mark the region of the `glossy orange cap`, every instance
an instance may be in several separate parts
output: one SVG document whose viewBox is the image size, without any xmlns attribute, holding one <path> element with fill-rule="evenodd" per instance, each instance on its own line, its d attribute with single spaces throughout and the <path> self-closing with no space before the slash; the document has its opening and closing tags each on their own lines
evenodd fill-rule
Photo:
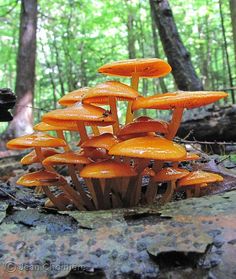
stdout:
<svg viewBox="0 0 236 279">
<path fill-rule="evenodd" d="M 80 121 L 85 123 L 85 125 L 95 125 L 103 126 L 110 125 L 114 123 L 114 121 L 111 116 L 107 113 L 107 111 L 101 108 L 86 104 L 76 103 L 75 105 L 62 109 L 55 110 L 47 113 L 42 117 L 43 121 L 51 125 L 58 125 L 58 124 L 67 126 L 68 124 L 67 123 L 72 121 L 73 122 Z"/>
<path fill-rule="evenodd" d="M 168 132 L 168 123 L 164 121 L 160 120 L 150 120 L 146 121 L 138 120 L 140 121 L 132 122 L 131 122 L 120 129 L 117 135 L 118 138 L 127 135 L 132 134 L 136 134 L 152 132 L 157 132 L 165 134 Z"/>
<path fill-rule="evenodd" d="M 20 185 L 28 187 L 39 186 L 49 186 L 61 184 L 66 183 L 65 179 L 61 176 L 55 173 L 47 171 L 36 171 L 38 172 L 34 172 L 26 174 L 22 176 L 18 179 L 16 183 Z"/>
<path fill-rule="evenodd" d="M 66 142 L 64 140 L 57 138 L 51 136 L 47 134 L 39 132 L 35 132 L 35 133 L 16 138 L 17 139 L 10 140 L 7 144 L 7 148 L 12 149 L 21 149 L 37 147 L 61 147 L 66 146 Z"/>
<path fill-rule="evenodd" d="M 81 147 L 83 148 L 86 147 L 103 148 L 107 150 L 108 150 L 114 145 L 120 142 L 119 141 L 114 135 L 113 135 L 109 133 L 104 133 L 104 134 L 97 136 L 95 136 L 90 139 L 89 139 L 82 143 Z"/>
<path fill-rule="evenodd" d="M 161 182 L 175 180 L 180 179 L 188 175 L 189 173 L 189 171 L 185 169 L 178 168 L 172 167 L 166 167 L 161 170 L 155 175 L 154 180 L 155 181 Z"/>
<path fill-rule="evenodd" d="M 166 75 L 172 70 L 169 64 L 163 60 L 156 58 L 147 58 L 143 59 L 133 59 L 118 61 L 106 64 L 99 68 L 98 71 L 100 73 L 113 76 L 117 76 L 130 77 L 135 73 L 138 73 L 140 77 L 148 78 L 161 77 Z"/>
<path fill-rule="evenodd" d="M 184 187 L 182 186 L 187 186 L 199 184 L 206 183 L 220 182 L 223 181 L 223 177 L 217 174 L 213 173 L 211 173 L 199 170 L 200 171 L 196 171 L 192 172 L 188 175 L 180 180 L 179 179 L 178 186 Z"/>
<path fill-rule="evenodd" d="M 61 131 L 65 130 L 74 131 L 78 131 L 77 125 L 73 122 L 68 122 L 67 127 L 65 127 L 61 125 L 53 126 L 55 125 L 50 125 L 44 122 L 41 122 L 37 124 L 33 127 L 34 130 L 39 131 Z"/>
<path fill-rule="evenodd" d="M 28 154 L 24 156 L 21 160 L 21 164 L 26 165 L 40 162 L 40 161 L 37 156 L 35 150 L 32 151 Z M 54 155 L 59 153 L 58 151 L 52 148 L 43 148 L 42 151 L 43 157 L 46 158 L 46 157 Z"/>
<path fill-rule="evenodd" d="M 112 147 L 109 152 L 110 155 L 115 155 L 132 157 L 143 158 L 147 158 L 157 160 L 162 160 L 166 161 L 174 159 L 180 159 L 186 156 L 186 152 L 185 148 L 180 145 L 161 137 L 150 136 L 141 137 L 135 138 L 130 139 L 117 144 Z"/>
<path fill-rule="evenodd" d="M 70 106 L 78 102 L 81 102 L 84 95 L 92 88 L 86 87 L 82 88 L 81 88 L 68 93 L 61 98 L 58 102 L 61 105 L 66 106 Z"/>
<path fill-rule="evenodd" d="M 106 100 L 108 104 L 109 100 L 109 97 L 115 97 L 119 100 L 131 100 L 137 98 L 138 94 L 138 92 L 131 87 L 127 85 L 117 81 L 108 81 L 103 83 L 99 84 L 94 87 L 88 92 L 87 92 L 83 98 L 83 102 L 86 103 L 96 103 L 100 101 L 98 100 Z"/>
<path fill-rule="evenodd" d="M 137 174 L 136 172 L 130 165 L 116 162 L 116 161 L 111 160 L 107 160 L 105 161 L 93 163 L 84 167 L 80 172 L 80 176 L 86 178 L 106 178 L 123 177 L 127 177 L 136 176 Z"/>
<path fill-rule="evenodd" d="M 187 109 L 195 108 L 210 104 L 228 96 L 228 94 L 224 92 L 216 91 L 217 92 L 211 91 L 195 91 L 191 92 L 187 91 L 179 91 L 179 92 L 160 94 L 152 96 L 146 97 L 147 98 L 142 97 L 135 100 L 132 105 L 132 110 L 134 111 L 142 108 L 157 109 L 161 109 L 166 110 L 178 108 L 189 108 Z"/>
<path fill-rule="evenodd" d="M 69 164 L 88 164 L 92 162 L 92 161 L 85 156 L 82 155 L 80 151 L 76 152 L 71 151 L 62 154 L 58 154 L 48 157 L 42 162 L 44 166 L 48 165 L 52 165 Z"/>
</svg>

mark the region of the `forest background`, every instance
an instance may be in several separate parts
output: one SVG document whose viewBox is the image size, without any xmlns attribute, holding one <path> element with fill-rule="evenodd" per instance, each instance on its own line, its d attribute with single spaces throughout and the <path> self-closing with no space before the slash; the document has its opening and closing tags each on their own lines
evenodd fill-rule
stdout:
<svg viewBox="0 0 236 279">
<path fill-rule="evenodd" d="M 181 88 L 181 83 L 176 75 L 170 74 L 163 79 L 143 79 L 138 91 L 145 96 L 157 93 L 175 91 L 179 89 L 196 90 L 203 88 L 207 90 L 224 90 L 230 94 L 227 102 L 230 104 L 235 102 L 234 98 L 236 82 L 236 0 L 193 0 L 185 1 L 177 0 L 163 1 L 149 0 L 69 0 L 65 1 L 39 0 L 0 0 L 0 88 L 8 87 L 15 91 L 18 98 L 15 111 L 18 121 L 13 126 L 11 132 L 16 136 L 31 130 L 32 119 L 36 122 L 40 121 L 42 114 L 58 107 L 57 100 L 67 93 L 84 86 L 92 86 L 109 78 L 97 73 L 97 68 L 108 62 L 132 58 L 155 57 L 167 60 L 172 64 L 173 58 L 177 61 L 183 54 L 182 68 L 174 65 L 175 72 L 186 70 L 186 75 L 190 74 L 184 63 L 190 63 L 196 76 L 199 86 L 194 88 Z M 31 36 L 31 47 L 25 47 L 26 43 L 22 38 L 24 29 L 28 22 Z M 167 40 L 168 30 L 175 32 L 177 36 L 173 36 L 173 45 L 169 45 Z M 0 133 L 7 128 L 8 123 L 0 123 Z M 23 94 L 19 85 L 22 79 L 25 86 Z M 119 112 L 121 116 L 125 104 L 121 104 Z M 175 48 L 172 55 L 168 52 L 168 48 Z M 128 84 L 130 79 L 117 79 Z M 24 57 L 28 57 L 30 66 L 25 62 Z M 155 117 L 154 112 L 150 111 L 149 115 Z M 24 99 L 27 93 L 32 97 Z M 34 72 L 34 58 L 35 60 L 35 75 Z M 162 113 L 161 117 L 167 116 Z"/>
</svg>

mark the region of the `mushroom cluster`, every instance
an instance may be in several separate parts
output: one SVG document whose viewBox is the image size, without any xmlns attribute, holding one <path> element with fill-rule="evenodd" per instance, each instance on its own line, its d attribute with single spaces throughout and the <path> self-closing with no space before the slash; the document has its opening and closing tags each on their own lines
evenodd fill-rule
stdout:
<svg viewBox="0 0 236 279">
<path fill-rule="evenodd" d="M 80 210 L 93 210 L 135 206 L 139 204 L 150 204 L 156 201 L 165 203 L 171 200 L 176 191 L 185 191 L 187 197 L 199 196 L 201 188 L 211 183 L 222 181 L 223 179 L 220 175 L 199 171 L 192 172 L 179 166 L 182 161 L 190 162 L 199 159 L 198 155 L 187 153 L 185 147 L 173 141 L 179 127 L 184 109 L 189 109 L 207 105 L 227 96 L 225 92 L 210 92 L 206 91 L 190 92 L 178 92 L 161 94 L 145 97 L 138 93 L 138 86 L 139 78 L 158 78 L 167 75 L 171 70 L 170 65 L 164 61 L 156 58 L 149 59 L 134 59 L 107 64 L 99 68 L 97 72 L 112 76 L 131 77 L 131 86 L 115 81 L 107 81 L 90 88 L 82 88 L 69 93 L 59 100 L 59 104 L 65 107 L 44 114 L 40 123 L 34 126 L 35 133 L 11 140 L 7 143 L 8 148 L 16 149 L 35 148 L 21 160 L 22 164 L 41 163 L 42 170 L 24 175 L 16 182 L 21 185 L 29 187 L 33 186 L 45 192 L 51 204 L 61 210 L 65 210 L 74 207 Z M 154 119 L 144 115 L 134 119 L 134 111 L 140 109 L 172 110 L 172 118 L 170 122 Z M 71 144 L 65 140 L 64 131 L 78 131 L 80 139 L 77 150 L 72 150 Z M 117 101 L 127 102 L 126 124 L 121 125 L 117 107 Z M 67 179 L 58 173 L 58 165 L 66 166 L 71 180 Z M 46 134 L 47 131 L 56 131 L 56 137 Z M 55 192 L 51 191 L 51 186 L 59 187 L 59 191 Z"/>
</svg>

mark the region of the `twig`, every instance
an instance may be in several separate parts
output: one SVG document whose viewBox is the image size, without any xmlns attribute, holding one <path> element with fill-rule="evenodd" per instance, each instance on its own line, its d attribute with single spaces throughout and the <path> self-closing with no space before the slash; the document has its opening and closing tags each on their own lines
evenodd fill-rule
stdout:
<svg viewBox="0 0 236 279">
<path fill-rule="evenodd" d="M 176 142 L 190 144 L 198 144 L 213 145 L 236 145 L 236 142 L 225 142 L 209 141 L 202 141 L 194 140 L 192 141 L 183 139 L 176 137 L 175 140 Z"/>
<path fill-rule="evenodd" d="M 1 191 L 6 195 L 10 197 L 12 199 L 21 204 L 25 207 L 27 208 L 27 205 L 21 201 L 17 199 L 17 198 L 3 190 L 3 189 L 0 188 L 0 192 Z"/>
</svg>

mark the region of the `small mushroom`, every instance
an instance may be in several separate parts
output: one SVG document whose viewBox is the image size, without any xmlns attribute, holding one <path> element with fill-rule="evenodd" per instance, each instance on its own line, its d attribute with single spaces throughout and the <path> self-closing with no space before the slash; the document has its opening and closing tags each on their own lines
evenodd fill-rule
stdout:
<svg viewBox="0 0 236 279">
<path fill-rule="evenodd" d="M 80 198 L 77 193 L 78 192 L 71 190 L 74 192 L 73 195 L 74 199 L 77 197 L 79 203 L 82 203 L 86 208 L 90 210 L 94 208 L 91 202 L 88 197 L 87 197 L 81 184 L 79 181 L 75 171 L 74 165 L 83 165 L 90 164 L 92 161 L 86 157 L 81 154 L 80 152 L 81 151 L 77 152 L 70 151 L 62 154 L 57 154 L 53 156 L 51 156 L 47 158 L 42 162 L 45 167 L 49 166 L 60 165 L 66 165 L 71 166 L 68 169 L 69 173 L 76 188 L 80 195 Z"/>
<path fill-rule="evenodd" d="M 63 177 L 55 173 L 47 171 L 36 171 L 38 172 L 33 172 L 22 176 L 17 180 L 17 184 L 28 187 L 42 187 L 43 190 L 47 196 L 56 207 L 60 210 L 65 210 L 67 209 L 65 205 L 58 201 L 58 200 L 52 193 L 49 188 L 49 187 L 53 185 L 58 186 L 60 187 L 65 181 Z"/>
<path fill-rule="evenodd" d="M 190 189 L 194 189 L 195 192 L 194 196 L 199 196 L 200 192 L 201 185 L 210 183 L 219 182 L 223 181 L 223 177 L 217 174 L 199 170 L 197 171 L 192 172 L 183 178 L 179 180 L 177 184 L 177 188 L 180 190 L 184 189 L 188 190 Z"/>
<path fill-rule="evenodd" d="M 163 203 L 169 202 L 171 199 L 176 188 L 176 182 L 177 180 L 187 176 L 189 173 L 189 171 L 185 169 L 173 167 L 168 167 L 164 168 L 156 174 L 153 178 L 154 181 L 157 182 L 167 182 L 167 188 L 160 202 Z"/>
</svg>

